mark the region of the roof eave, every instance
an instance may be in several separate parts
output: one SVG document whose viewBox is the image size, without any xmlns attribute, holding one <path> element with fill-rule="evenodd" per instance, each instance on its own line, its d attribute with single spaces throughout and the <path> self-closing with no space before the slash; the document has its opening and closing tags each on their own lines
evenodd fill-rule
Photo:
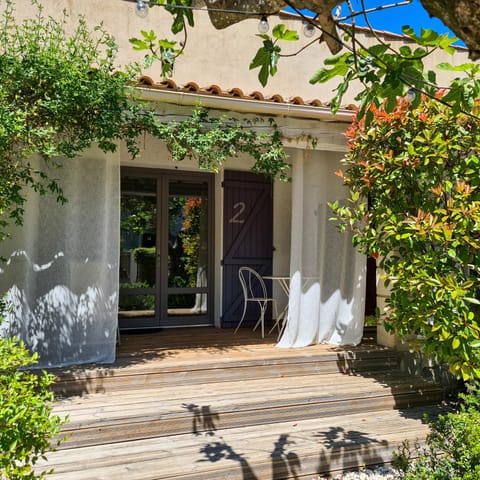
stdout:
<svg viewBox="0 0 480 480">
<path fill-rule="evenodd" d="M 313 106 L 282 103 L 277 103 L 269 101 L 253 100 L 231 97 L 223 97 L 196 93 L 171 91 L 139 86 L 134 89 L 139 99 L 144 101 L 174 104 L 180 106 L 194 106 L 199 104 L 204 107 L 231 111 L 261 115 L 272 115 L 296 118 L 309 119 L 315 119 L 325 121 L 351 123 L 354 111 L 340 108 L 335 115 L 328 107 Z"/>
</svg>

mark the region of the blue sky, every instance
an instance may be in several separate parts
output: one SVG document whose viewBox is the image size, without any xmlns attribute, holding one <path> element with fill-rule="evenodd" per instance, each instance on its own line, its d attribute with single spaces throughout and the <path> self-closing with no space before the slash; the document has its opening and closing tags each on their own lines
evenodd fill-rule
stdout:
<svg viewBox="0 0 480 480">
<path fill-rule="evenodd" d="M 439 33 L 449 32 L 451 36 L 454 36 L 440 20 L 430 17 L 421 4 L 419 0 L 414 0 L 410 5 L 397 7 L 375 12 L 369 14 L 369 20 L 373 27 L 380 30 L 384 30 L 396 33 L 402 33 L 402 25 L 410 25 L 419 34 L 421 28 L 433 29 Z M 402 0 L 365 0 L 366 9 L 374 8 L 380 5 L 393 4 L 400 2 Z M 365 19 L 361 16 L 356 16 L 356 25 L 366 26 Z M 353 6 L 355 10 L 361 10 L 361 0 L 351 0 Z M 348 7 L 344 4 L 341 16 L 347 16 L 349 11 Z"/>
</svg>

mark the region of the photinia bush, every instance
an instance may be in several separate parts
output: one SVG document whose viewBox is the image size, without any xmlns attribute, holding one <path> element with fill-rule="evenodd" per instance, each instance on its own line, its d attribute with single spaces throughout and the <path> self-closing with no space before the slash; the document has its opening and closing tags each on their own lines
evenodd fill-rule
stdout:
<svg viewBox="0 0 480 480">
<path fill-rule="evenodd" d="M 349 150 L 345 159 L 346 170 L 337 172 L 351 191 L 347 205 L 331 204 L 342 229 L 353 229 L 355 243 L 365 253 L 376 257 L 385 274 L 385 281 L 391 291 L 384 317 L 385 328 L 402 336 L 415 334 L 414 347 L 441 362 L 447 363 L 454 374 L 466 380 L 480 377 L 480 331 L 479 320 L 480 261 L 480 118 L 457 112 L 435 99 L 424 97 L 417 108 L 401 98 L 392 112 L 372 106 L 368 127 L 363 119 L 356 119 L 347 133 Z"/>
</svg>

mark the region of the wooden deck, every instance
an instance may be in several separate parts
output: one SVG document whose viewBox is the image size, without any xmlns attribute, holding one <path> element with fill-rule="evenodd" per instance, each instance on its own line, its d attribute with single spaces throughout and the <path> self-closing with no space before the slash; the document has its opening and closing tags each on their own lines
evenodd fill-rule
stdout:
<svg viewBox="0 0 480 480">
<path fill-rule="evenodd" d="M 55 468 L 51 480 L 124 479 L 132 480 L 177 479 L 205 480 L 226 479 L 313 479 L 317 473 L 332 472 L 390 461 L 392 453 L 404 439 L 423 439 L 428 430 L 422 418 L 425 412 L 436 414 L 443 393 L 437 385 L 405 375 L 398 370 L 396 352 L 379 346 L 369 337 L 358 347 L 343 348 L 321 345 L 298 349 L 280 349 L 275 347 L 275 336 L 261 339 L 258 332 L 222 330 L 210 328 L 164 330 L 158 333 L 123 335 L 115 365 L 79 367 L 58 372 L 56 414 L 69 416 L 70 420 L 64 431 L 68 438 L 59 451 L 50 454 L 46 466 Z"/>
</svg>

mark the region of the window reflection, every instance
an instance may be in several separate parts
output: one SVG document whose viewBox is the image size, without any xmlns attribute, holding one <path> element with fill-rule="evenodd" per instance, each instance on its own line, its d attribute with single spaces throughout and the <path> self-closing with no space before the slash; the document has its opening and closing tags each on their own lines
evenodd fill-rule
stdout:
<svg viewBox="0 0 480 480">
<path fill-rule="evenodd" d="M 119 311 L 135 311 L 147 316 L 154 314 L 155 306 L 155 291 L 144 291 L 156 287 L 156 237 L 157 211 L 156 179 L 132 177 L 122 177 L 122 183 L 120 237 L 121 246 L 120 267 L 120 286 Z"/>
<path fill-rule="evenodd" d="M 206 182 L 198 183 L 188 183 L 179 181 L 169 183 L 169 209 L 168 288 L 207 288 L 208 233 L 208 204 L 207 199 L 208 186 Z M 200 292 L 185 294 L 171 294 L 168 298 L 169 315 L 202 314 L 207 312 L 207 293 Z"/>
</svg>

